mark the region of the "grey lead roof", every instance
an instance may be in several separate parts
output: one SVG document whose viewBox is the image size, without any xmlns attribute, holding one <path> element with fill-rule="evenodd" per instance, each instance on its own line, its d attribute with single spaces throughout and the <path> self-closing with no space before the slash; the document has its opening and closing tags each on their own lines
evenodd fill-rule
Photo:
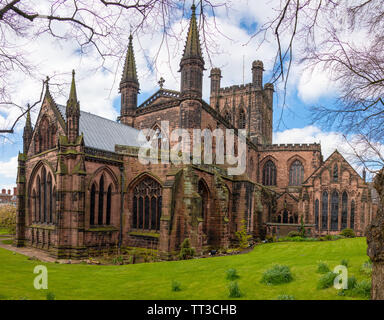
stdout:
<svg viewBox="0 0 384 320">
<path fill-rule="evenodd" d="M 136 146 L 136 147 L 140 146 L 137 138 L 140 131 L 131 127 L 84 111 L 80 111 L 80 115 L 79 132 L 84 134 L 84 140 L 85 146 L 102 150 L 114 152 L 115 150 L 115 145 Z M 65 120 L 65 107 L 61 105 L 57 105 L 59 111 Z"/>
</svg>

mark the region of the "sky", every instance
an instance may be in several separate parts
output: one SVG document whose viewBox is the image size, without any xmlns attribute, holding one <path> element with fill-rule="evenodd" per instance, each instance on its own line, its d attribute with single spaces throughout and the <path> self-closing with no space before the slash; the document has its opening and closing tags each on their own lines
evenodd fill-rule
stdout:
<svg viewBox="0 0 384 320">
<path fill-rule="evenodd" d="M 52 93 L 57 103 L 65 104 L 69 89 L 72 68 L 76 70 L 77 93 L 81 109 L 114 120 L 118 117 L 120 109 L 120 99 L 118 88 L 124 61 L 124 57 L 104 64 L 102 68 L 94 53 L 88 55 L 80 54 L 77 43 L 71 40 L 59 41 L 44 34 L 35 41 L 20 44 L 28 48 L 28 58 L 39 66 L 40 75 L 50 75 L 51 81 Z M 220 67 L 222 71 L 222 87 L 251 82 L 251 66 L 253 60 L 262 60 L 264 64 L 264 84 L 270 79 L 276 48 L 274 41 L 266 41 L 260 46 L 257 39 L 249 41 L 252 34 L 274 13 L 271 7 L 279 1 L 273 0 L 260 0 L 256 1 L 238 0 L 229 11 L 219 8 L 216 12 L 216 29 L 212 29 L 209 39 L 211 50 L 210 55 L 203 49 L 203 53 L 206 64 L 203 83 L 203 97 L 208 103 L 210 87 L 209 70 L 213 67 Z M 350 151 L 340 132 L 323 130 L 311 121 L 310 107 L 317 104 L 324 105 L 332 102 L 337 94 L 337 87 L 324 71 L 316 70 L 312 73 L 294 65 L 287 87 L 286 104 L 282 108 L 283 94 L 282 90 L 277 90 L 274 97 L 274 126 L 273 143 L 321 143 L 324 160 L 337 148 L 348 159 Z M 138 98 L 139 105 L 158 90 L 158 81 L 162 76 L 165 80 L 164 88 L 179 90 L 180 75 L 177 71 L 185 41 L 188 24 L 188 16 L 174 22 L 173 28 L 180 34 L 180 41 L 169 42 L 168 50 L 162 47 L 155 65 L 151 63 L 151 57 L 155 56 L 160 45 L 161 35 L 155 31 L 146 34 L 134 35 L 133 43 L 141 92 Z M 17 125 L 15 133 L 0 142 L 0 189 L 15 187 L 18 152 L 22 150 L 22 130 L 26 119 L 22 119 Z M 27 77 L 23 74 L 15 72 L 12 85 L 13 94 L 24 104 L 38 100 L 41 89 L 41 82 Z M 0 108 L 0 127 L 6 127 L 18 116 L 17 110 Z M 65 84 L 63 91 L 55 93 L 55 84 L 63 80 Z M 121 41 L 128 43 L 129 28 L 125 28 L 126 32 L 121 34 Z M 33 126 L 38 115 L 39 106 L 31 113 Z"/>
</svg>

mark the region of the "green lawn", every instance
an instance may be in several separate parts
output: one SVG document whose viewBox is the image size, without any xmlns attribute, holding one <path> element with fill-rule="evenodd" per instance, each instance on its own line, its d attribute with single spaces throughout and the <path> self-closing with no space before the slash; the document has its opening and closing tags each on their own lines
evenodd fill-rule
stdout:
<svg viewBox="0 0 384 320">
<path fill-rule="evenodd" d="M 8 235 L 9 234 L 9 230 L 5 228 L 0 228 L 0 235 Z"/>
<path fill-rule="evenodd" d="M 54 293 L 57 299 L 228 299 L 228 282 L 225 278 L 227 269 L 236 268 L 240 276 L 238 283 L 244 295 L 241 299 L 276 299 L 278 295 L 284 293 L 292 295 L 297 299 L 349 299 L 346 297 L 338 296 L 334 288 L 322 290 L 316 289 L 318 279 L 321 275 L 316 272 L 318 260 L 327 261 L 332 269 L 343 259 L 349 259 L 349 275 L 354 275 L 359 281 L 365 278 L 359 271 L 360 267 L 367 259 L 365 238 L 355 238 L 335 241 L 319 242 L 305 242 L 277 243 L 258 245 L 250 254 L 183 261 L 117 266 L 105 266 L 78 264 L 64 265 L 29 260 L 23 256 L 0 248 L 0 299 L 45 299 L 48 291 Z M 260 283 L 262 273 L 269 267 L 276 263 L 288 265 L 293 273 L 294 281 L 288 284 L 269 286 Z M 34 290 L 33 280 L 36 275 L 33 273 L 34 265 L 43 264 L 48 267 L 49 290 Z M 172 279 L 181 282 L 181 292 L 170 291 Z"/>
</svg>

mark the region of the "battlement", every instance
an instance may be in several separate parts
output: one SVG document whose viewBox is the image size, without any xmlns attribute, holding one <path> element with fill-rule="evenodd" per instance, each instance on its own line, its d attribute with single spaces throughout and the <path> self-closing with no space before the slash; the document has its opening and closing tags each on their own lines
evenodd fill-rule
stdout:
<svg viewBox="0 0 384 320">
<path fill-rule="evenodd" d="M 318 143 L 314 143 L 310 144 L 279 144 L 265 145 L 261 146 L 260 150 L 263 151 L 317 151 L 321 152 L 321 145 Z"/>
<path fill-rule="evenodd" d="M 241 91 L 247 89 L 254 88 L 256 89 L 255 85 L 252 83 L 247 83 L 249 84 L 236 85 L 232 85 L 234 86 L 220 88 L 219 91 L 221 93 L 232 93 L 234 91 Z"/>
</svg>

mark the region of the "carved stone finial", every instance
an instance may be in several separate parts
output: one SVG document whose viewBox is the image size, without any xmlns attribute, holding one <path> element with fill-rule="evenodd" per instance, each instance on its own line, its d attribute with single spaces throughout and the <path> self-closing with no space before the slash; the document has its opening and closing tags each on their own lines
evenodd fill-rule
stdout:
<svg viewBox="0 0 384 320">
<path fill-rule="evenodd" d="M 160 89 L 162 89 L 165 82 L 165 81 L 162 76 L 159 81 L 158 82 L 158 83 L 160 87 Z"/>
</svg>

